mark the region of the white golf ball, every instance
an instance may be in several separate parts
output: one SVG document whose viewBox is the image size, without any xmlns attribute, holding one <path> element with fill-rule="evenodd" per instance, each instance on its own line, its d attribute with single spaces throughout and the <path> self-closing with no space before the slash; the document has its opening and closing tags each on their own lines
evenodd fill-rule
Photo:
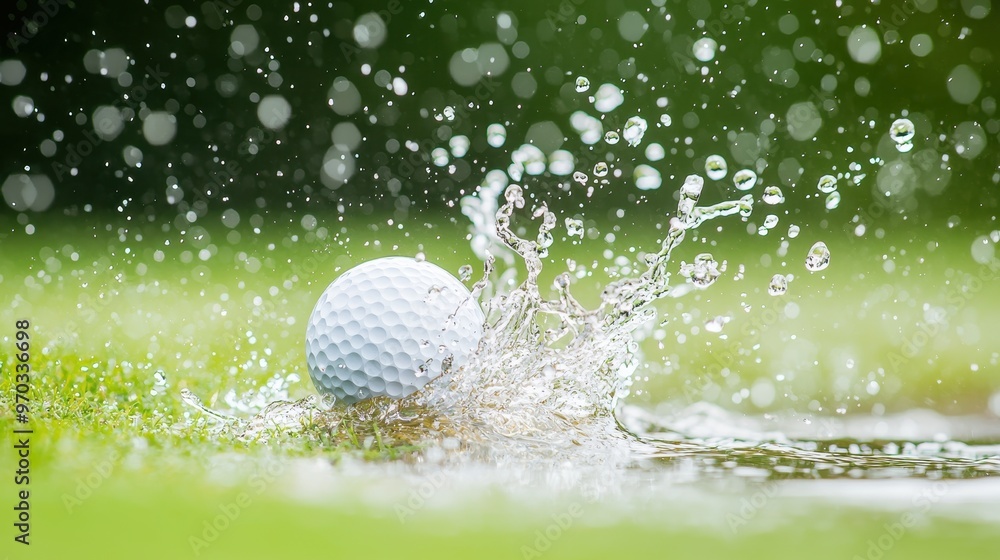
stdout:
<svg viewBox="0 0 1000 560">
<path fill-rule="evenodd" d="M 376 396 L 399 398 L 412 394 L 434 378 L 463 366 L 475 351 L 483 334 L 484 315 L 471 293 L 458 279 L 436 265 L 406 257 L 385 257 L 361 264 L 344 273 L 327 287 L 311 313 L 306 332 L 306 350 L 309 372 L 318 392 L 335 396 L 337 401 L 349 404 Z"/>
</svg>

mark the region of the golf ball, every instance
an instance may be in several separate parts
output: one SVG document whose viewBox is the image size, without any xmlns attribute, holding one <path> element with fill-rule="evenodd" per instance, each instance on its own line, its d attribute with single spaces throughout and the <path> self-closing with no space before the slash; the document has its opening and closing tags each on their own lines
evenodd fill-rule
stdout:
<svg viewBox="0 0 1000 560">
<path fill-rule="evenodd" d="M 412 394 L 434 378 L 461 367 L 475 351 L 482 336 L 485 319 L 482 311 L 468 289 L 456 278 L 436 265 L 406 257 L 385 257 L 366 262 L 348 270 L 328 286 L 313 309 L 306 331 L 306 355 L 310 375 L 319 393 L 333 395 L 337 401 L 349 404 L 376 396 L 399 398 Z"/>
</svg>

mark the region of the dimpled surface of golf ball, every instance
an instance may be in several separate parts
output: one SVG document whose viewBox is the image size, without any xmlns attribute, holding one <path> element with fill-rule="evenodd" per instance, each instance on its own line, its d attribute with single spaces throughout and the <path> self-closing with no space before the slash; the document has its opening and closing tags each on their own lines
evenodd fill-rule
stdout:
<svg viewBox="0 0 1000 560">
<path fill-rule="evenodd" d="M 458 279 L 436 265 L 406 257 L 386 257 L 367 262 L 350 269 L 330 284 L 320 297 L 310 317 L 306 334 L 307 361 L 310 375 L 318 391 L 335 397 L 337 401 L 349 404 L 376 396 L 403 397 L 413 393 L 440 374 L 460 368 L 475 351 L 482 336 L 485 319 L 482 311 L 470 292 Z"/>
</svg>

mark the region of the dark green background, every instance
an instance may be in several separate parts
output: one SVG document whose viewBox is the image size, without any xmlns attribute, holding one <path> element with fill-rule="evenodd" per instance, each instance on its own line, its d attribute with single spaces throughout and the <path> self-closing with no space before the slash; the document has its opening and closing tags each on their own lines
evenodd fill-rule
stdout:
<svg viewBox="0 0 1000 560">
<path fill-rule="evenodd" d="M 784 157 L 799 157 L 810 183 L 831 165 L 846 166 L 845 147 L 875 144 L 901 109 L 928 114 L 936 130 L 919 130 L 917 151 L 963 120 L 977 120 L 989 133 L 991 145 L 972 163 L 952 154 L 953 180 L 943 195 L 919 205 L 918 223 L 947 214 L 990 216 L 996 213 L 997 121 L 979 106 L 954 103 L 945 90 L 946 75 L 956 64 L 967 63 L 979 72 L 984 85 L 980 98 L 994 95 L 998 69 L 993 52 L 995 13 L 979 21 L 965 16 L 958 1 L 942 1 L 926 14 L 913 2 L 853 3 L 838 9 L 831 3 L 666 1 L 667 20 L 651 2 L 576 0 L 533 2 L 345 2 L 293 12 L 289 3 L 260 4 L 262 16 L 254 22 L 247 15 L 251 2 L 224 1 L 183 5 L 199 21 L 195 28 L 171 29 L 164 16 L 170 2 L 57 3 L 61 10 L 14 54 L 8 41 L 1 52 L 24 61 L 29 75 L 19 87 L 0 87 L 5 108 L 0 119 L 4 149 L 0 176 L 29 167 L 51 173 L 53 161 L 64 162 L 68 145 L 81 141 L 92 124 L 77 125 L 73 116 L 122 99 L 128 89 L 85 71 L 81 60 L 88 49 L 123 48 L 132 58 L 136 84 L 147 66 L 167 72 L 166 88 L 152 92 L 144 102 L 155 111 L 177 102 L 178 134 L 170 146 L 152 147 L 144 141 L 137 118 L 114 141 L 101 143 L 80 165 L 78 176 L 57 181 L 53 213 L 87 204 L 113 210 L 125 199 L 133 201 L 129 211 L 169 218 L 173 211 L 187 212 L 190 196 L 174 208 L 165 201 L 166 176 L 175 175 L 188 194 L 231 175 L 215 158 L 239 164 L 235 180 L 209 199 L 211 210 L 259 205 L 261 197 L 271 210 L 334 211 L 334 201 L 389 208 L 395 203 L 386 182 L 398 177 L 413 212 L 439 208 L 481 183 L 485 169 L 505 168 L 532 123 L 553 119 L 568 138 L 563 147 L 587 162 L 612 158 L 626 172 L 644 160 L 640 150 L 617 149 L 609 158 L 601 142 L 593 155 L 568 126 L 568 113 L 590 105 L 571 87 L 576 75 L 587 75 L 593 84 L 617 83 L 625 90 L 626 103 L 607 118 L 620 126 L 632 114 L 644 115 L 653 126 L 659 118 L 654 99 L 667 94 L 674 123 L 670 129 L 651 128 L 643 144 L 658 140 L 668 149 L 667 159 L 653 164 L 664 173 L 666 188 L 649 196 L 659 205 L 679 183 L 665 177 L 702 171 L 703 158 L 712 153 L 727 155 L 726 129 L 757 131 L 760 122 L 773 112 L 779 124 L 762 156 L 774 168 Z M 501 10 L 515 14 L 519 39 L 531 48 L 525 60 L 514 57 L 485 101 L 445 127 L 419 110 L 433 114 L 474 94 L 475 88 L 455 85 L 446 66 L 454 52 L 497 40 L 495 15 Z M 317 179 L 333 125 L 350 118 L 366 138 L 357 151 L 358 171 L 346 185 L 330 191 Z M 796 63 L 801 80 L 791 88 L 769 82 L 761 67 L 762 51 L 772 47 L 790 48 L 798 37 L 810 37 L 833 63 Z M 449 134 L 467 134 L 474 144 L 454 175 L 431 164 L 404 165 L 402 153 L 386 154 L 386 139 L 415 140 L 422 148 L 409 162 L 429 159 L 429 145 L 446 145 Z M 262 36 L 258 56 L 266 47 L 280 62 L 284 84 L 274 89 L 257 70 L 267 62 L 259 56 L 232 60 L 228 54 L 231 26 L 218 23 L 222 12 L 236 24 L 252 23 Z M 881 59 L 873 66 L 852 62 L 846 50 L 846 33 L 862 23 L 899 31 L 903 43 L 884 45 Z M 815 143 L 788 139 L 782 122 L 789 104 L 810 99 L 833 101 Z M 294 109 L 291 121 L 281 132 L 262 134 L 250 93 L 285 95 Z M 372 10 L 388 16 L 389 39 L 378 50 L 358 50 L 351 34 L 354 19 Z M 336 76 L 346 76 L 360 89 L 365 109 L 345 119 L 327 107 L 327 92 Z M 691 42 L 706 34 L 728 49 L 717 56 L 713 84 L 688 71 Z M 362 62 L 393 73 L 403 64 L 410 93 L 404 99 L 375 85 L 360 69 Z M 651 26 L 636 47 L 623 40 L 617 31 L 617 19 L 627 10 L 640 11 Z M 38 7 L 22 0 L 6 7 L 8 32 L 19 32 Z M 539 87 L 530 100 L 516 97 L 509 86 L 513 74 L 530 67 Z M 599 196 L 601 204 L 623 205 L 641 196 L 628 179 Z M 13 95 L 30 95 L 46 121 L 17 118 L 8 107 Z M 487 124 L 507 121 L 508 141 L 499 151 L 484 145 Z M 935 45 L 932 55 L 920 59 L 909 52 L 908 39 L 918 32 L 932 35 Z M 230 71 L 240 78 L 240 90 L 231 98 L 223 98 L 214 87 L 215 78 Z M 40 155 L 38 144 L 59 128 L 67 135 L 53 159 Z M 126 143 L 140 147 L 146 155 L 141 169 L 126 168 L 120 154 Z M 800 28 L 789 36 L 777 30 L 779 16 L 795 13 Z M 677 137 L 691 136 L 693 157 L 669 154 Z M 833 72 L 840 83 L 833 95 L 818 93 L 821 76 Z M 872 94 L 856 96 L 852 82 L 860 75 L 871 80 Z M 264 139 L 259 155 L 241 154 L 241 145 L 251 138 Z M 845 199 L 844 207 L 866 208 L 870 191 Z M 554 178 L 540 177 L 536 189 L 556 193 Z M 205 115 L 208 125 L 198 130 L 185 110 Z M 682 116 L 691 110 L 699 116 L 698 126 L 685 129 Z M 743 79 L 742 92 L 734 100 L 726 94 Z M 877 122 L 868 133 L 858 126 L 861 119 Z M 798 211 L 822 213 L 819 204 Z M 589 217 L 604 218 L 594 204 Z M 641 73 L 650 78 L 643 84 L 633 75 Z M 958 40 L 964 26 L 972 32 Z"/>
</svg>

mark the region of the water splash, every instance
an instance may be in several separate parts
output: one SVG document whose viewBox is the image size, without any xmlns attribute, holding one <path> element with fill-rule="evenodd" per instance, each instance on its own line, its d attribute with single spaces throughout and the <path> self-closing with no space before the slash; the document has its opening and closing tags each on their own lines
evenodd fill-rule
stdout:
<svg viewBox="0 0 1000 560">
<path fill-rule="evenodd" d="M 371 422 L 387 430 L 385 436 L 395 442 L 417 443 L 457 436 L 468 454 L 493 458 L 531 455 L 589 457 L 601 462 L 617 449 L 623 459 L 644 446 L 619 428 L 614 413 L 618 401 L 628 394 L 632 375 L 640 363 L 635 331 L 657 314 L 651 304 L 659 299 L 709 287 L 726 268 L 706 253 L 679 267 L 685 282 L 671 284 L 670 257 L 689 231 L 712 219 L 737 214 L 748 217 L 753 207 L 753 195 L 708 206 L 697 205 L 705 182 L 694 174 L 681 185 L 676 212 L 658 250 L 645 256 L 645 270 L 641 275 L 624 277 L 605 286 L 599 306 L 588 310 L 571 294 L 571 276 L 567 271 L 555 276 L 554 297 L 545 297 L 539 280 L 558 220 L 544 203 L 537 204 L 530 216 L 539 222 L 534 240 L 517 236 L 512 225 L 514 214 L 526 207 L 523 187 L 516 184 L 506 185 L 500 207 L 489 201 L 500 183 L 485 184 L 478 196 L 463 201 L 463 211 L 473 220 L 473 230 L 488 240 L 478 247 L 485 260 L 484 277 L 472 287 L 473 297 L 482 297 L 492 289 L 497 292 L 485 301 L 487 323 L 481 347 L 467 365 L 449 377 L 436 379 L 420 392 L 400 400 L 374 399 L 346 407 L 329 408 L 313 396 L 299 401 L 274 400 L 247 421 L 211 410 L 186 389 L 181 394 L 186 404 L 229 426 L 244 440 L 267 441 L 272 433 L 301 431 L 317 425 L 332 434 L 347 419 L 360 426 Z M 493 253 L 516 255 L 528 272 L 522 282 L 512 290 L 500 293 Z M 566 221 L 572 235 L 582 235 L 582 221 Z M 490 228 L 482 213 L 496 207 Z"/>
<path fill-rule="evenodd" d="M 673 282 L 672 254 L 692 229 L 721 216 L 751 216 L 754 195 L 706 206 L 698 205 L 705 181 L 693 174 L 680 186 L 676 211 L 657 251 L 645 254 L 643 273 L 624 277 L 606 285 L 597 308 L 587 309 L 571 293 L 571 275 L 565 271 L 554 278 L 553 297 L 545 297 L 539 280 L 558 220 L 545 204 L 537 201 L 529 216 L 539 222 L 534 240 L 517 235 L 513 226 L 515 216 L 528 205 L 522 185 L 506 184 L 501 205 L 490 198 L 499 195 L 501 181 L 488 181 L 477 195 L 463 200 L 463 210 L 473 222 L 473 230 L 491 239 L 476 250 L 485 261 L 483 277 L 472 287 L 473 297 L 484 299 L 487 324 L 479 351 L 462 370 L 428 384 L 422 391 L 401 400 L 378 398 L 346 407 L 331 407 L 314 397 L 296 401 L 277 400 L 246 421 L 212 411 L 184 389 L 182 399 L 246 441 L 267 441 L 281 433 L 305 435 L 316 432 L 363 442 L 382 437 L 396 446 L 413 444 L 453 461 L 480 460 L 498 465 L 520 460 L 600 464 L 611 469 L 647 458 L 674 464 L 692 458 L 711 466 L 720 462 L 737 469 L 758 466 L 763 457 L 775 464 L 792 465 L 806 478 L 825 474 L 873 477 L 896 476 L 977 476 L 1000 472 L 993 448 L 951 442 L 931 448 L 916 441 L 877 441 L 881 424 L 851 440 L 850 432 L 829 418 L 807 417 L 769 429 L 703 402 L 663 417 L 621 402 L 630 393 L 632 376 L 642 361 L 635 333 L 657 315 L 653 302 L 710 287 L 727 268 L 706 252 L 676 266 L 682 282 Z M 493 254 L 512 255 L 528 272 L 517 288 L 501 291 L 514 267 L 498 272 Z M 830 253 L 824 242 L 815 243 L 806 257 L 806 269 L 819 272 L 829 265 Z M 767 290 L 774 297 L 785 295 L 789 277 L 775 273 Z M 730 317 L 716 316 L 705 323 L 706 331 L 721 335 Z M 582 235 L 582 221 L 566 220 L 567 232 Z M 798 226 L 789 226 L 789 238 L 798 234 Z M 494 209 L 492 220 L 482 215 Z"/>
<path fill-rule="evenodd" d="M 554 215 L 541 204 L 531 215 L 542 222 L 534 241 L 517 236 L 511 227 L 514 213 L 525 206 L 524 190 L 518 185 L 507 186 L 503 203 L 496 213 L 496 231 L 502 243 L 521 258 L 528 273 L 522 283 L 510 292 L 486 302 L 487 328 L 477 356 L 449 379 L 434 382 L 413 398 L 414 404 L 441 413 L 454 425 L 469 431 L 470 439 L 485 439 L 491 443 L 491 452 L 524 446 L 527 441 L 534 450 L 543 442 L 548 451 L 561 444 L 577 446 L 580 438 L 616 433 L 613 411 L 619 399 L 628 394 L 631 376 L 639 363 L 634 331 L 656 315 L 651 304 L 659 298 L 709 286 L 725 267 L 721 267 L 707 254 L 696 257 L 693 263 L 682 265 L 681 272 L 688 282 L 673 286 L 669 266 L 673 250 L 681 244 L 688 230 L 714 218 L 752 211 L 753 196 L 708 206 L 697 206 L 704 183 L 702 177 L 691 175 L 681 187 L 677 211 L 657 252 L 646 255 L 646 271 L 639 276 L 623 278 L 605 287 L 599 307 L 587 310 L 571 294 L 569 273 L 558 274 L 554 283 L 555 298 L 544 298 L 538 281 L 550 242 Z"/>
</svg>

